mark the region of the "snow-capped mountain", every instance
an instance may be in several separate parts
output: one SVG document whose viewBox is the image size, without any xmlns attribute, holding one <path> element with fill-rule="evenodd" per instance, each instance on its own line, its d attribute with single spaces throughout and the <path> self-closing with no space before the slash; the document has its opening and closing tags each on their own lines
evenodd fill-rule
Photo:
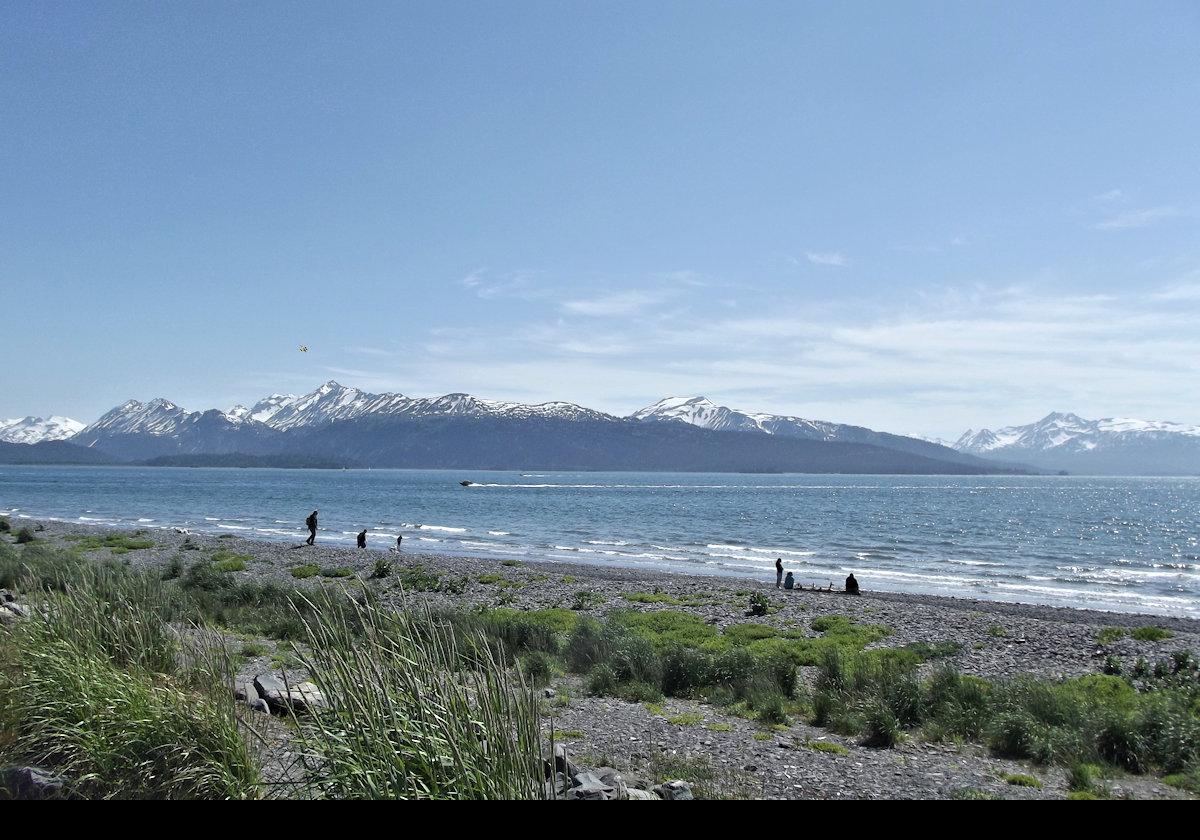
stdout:
<svg viewBox="0 0 1200 840">
<path fill-rule="evenodd" d="M 1166 475 L 1200 475 L 1200 427 L 1168 422 L 1113 418 L 1091 421 L 1070 413 L 1054 412 L 1035 423 L 992 430 L 966 431 L 953 446 L 958 451 L 986 457 L 997 457 L 1030 464 L 1045 469 L 1092 474 Z"/>
<path fill-rule="evenodd" d="M 674 398 L 623 418 L 560 401 L 534 405 L 484 400 L 460 393 L 419 400 L 399 394 L 371 394 L 330 381 L 305 396 L 274 394 L 249 407 L 190 412 L 163 398 L 144 403 L 131 400 L 109 412 L 63 444 L 118 462 L 253 465 L 509 469 L 516 468 L 799 472 L 955 473 L 1008 471 L 1005 467 L 919 440 L 849 426 L 735 411 L 699 398 Z M 36 453 L 0 453 L 27 463 Z"/>
<path fill-rule="evenodd" d="M 686 469 L 861 472 L 1054 471 L 1087 474 L 1200 475 L 1200 427 L 1123 418 L 1089 421 L 1068 413 L 1054 413 L 1031 425 L 967 432 L 953 445 L 836 423 L 731 409 L 701 397 L 669 397 L 623 418 L 559 401 L 535 405 L 486 400 L 461 393 L 418 399 L 395 393 L 373 394 L 330 381 L 306 395 L 272 394 L 249 407 L 191 412 L 165 399 L 125 402 L 88 426 L 59 416 L 0 422 L 0 445 L 88 447 L 91 463 L 98 457 L 127 462 L 179 456 L 269 459 L 290 465 L 333 462 L 398 466 L 477 466 L 491 468 L 544 465 L 586 469 Z M 26 463 L 51 454 L 22 451 L 3 456 Z M 53 462 L 71 459 L 56 449 Z"/>
<path fill-rule="evenodd" d="M 44 441 L 55 441 L 66 440 L 72 437 L 84 428 L 85 424 L 73 419 L 55 415 L 48 418 L 28 416 L 22 419 L 4 420 L 0 421 L 0 441 L 9 443 L 32 444 Z"/>
<path fill-rule="evenodd" d="M 434 398 L 412 398 L 396 393 L 372 394 L 331 381 L 302 397 L 275 395 L 257 403 L 253 409 L 235 408 L 230 414 L 248 417 L 281 431 L 303 427 L 315 427 L 328 423 L 358 419 L 370 415 L 384 415 L 416 417 L 446 416 L 471 417 L 506 417 L 518 419 L 545 417 L 577 420 L 610 417 L 569 403 L 557 402 L 533 405 L 484 400 L 466 394 L 456 393 Z"/>
<path fill-rule="evenodd" d="M 680 421 L 703 428 L 724 431 L 754 431 L 770 434 L 779 434 L 817 440 L 830 440 L 835 438 L 839 429 L 857 427 L 842 427 L 837 424 L 812 421 L 795 417 L 743 412 L 720 406 L 703 397 L 670 397 L 635 412 L 631 415 L 632 419 L 644 421 Z"/>
<path fill-rule="evenodd" d="M 291 395 L 274 394 L 259 401 L 251 409 L 239 405 L 231 409 L 227 414 L 239 419 L 251 419 L 259 422 L 266 423 L 280 411 L 294 403 L 297 397 Z"/>
<path fill-rule="evenodd" d="M 924 457 L 955 461 L 955 450 L 937 442 L 870 430 L 864 427 L 812 420 L 791 416 L 744 412 L 718 405 L 703 397 L 671 397 L 635 412 L 630 418 L 644 422 L 680 422 L 710 430 L 758 433 L 778 437 L 832 443 L 859 444 L 882 447 Z"/>
</svg>

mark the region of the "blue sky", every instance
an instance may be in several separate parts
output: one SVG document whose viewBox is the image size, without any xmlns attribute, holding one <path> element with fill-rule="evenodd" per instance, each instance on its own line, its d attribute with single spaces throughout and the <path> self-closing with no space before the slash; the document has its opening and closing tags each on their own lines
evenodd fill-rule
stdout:
<svg viewBox="0 0 1200 840">
<path fill-rule="evenodd" d="M 3 290 L 1 418 L 62 414 L 88 423 L 127 399 L 167 398 L 191 410 L 247 404 L 274 392 L 305 393 L 327 381 L 424 398 L 452 392 L 530 403 L 564 400 L 624 416 L 665 396 L 706 396 L 721 405 L 951 439 L 968 429 L 1029 423 L 1052 411 L 1200 424 L 1200 3 L 1183 2 L 436 2 L 9 2 L 0 5 L 0 280 Z"/>
</svg>

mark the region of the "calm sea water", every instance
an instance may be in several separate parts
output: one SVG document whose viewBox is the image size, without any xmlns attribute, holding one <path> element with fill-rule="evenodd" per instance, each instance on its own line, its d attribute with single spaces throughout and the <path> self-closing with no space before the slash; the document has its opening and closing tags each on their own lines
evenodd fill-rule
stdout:
<svg viewBox="0 0 1200 840">
<path fill-rule="evenodd" d="M 777 556 L 802 584 L 839 585 L 852 570 L 864 588 L 1200 618 L 1200 479 L 1045 477 L 924 477 L 619 473 L 504 473 L 391 470 L 306 470 L 0 466 L 0 514 L 124 527 L 177 528 L 297 543 L 307 535 L 302 521 L 313 508 L 320 509 L 320 542 L 353 545 L 356 532 L 369 527 L 369 547 L 386 550 L 402 533 L 405 551 L 570 562 L 773 580 Z"/>
</svg>

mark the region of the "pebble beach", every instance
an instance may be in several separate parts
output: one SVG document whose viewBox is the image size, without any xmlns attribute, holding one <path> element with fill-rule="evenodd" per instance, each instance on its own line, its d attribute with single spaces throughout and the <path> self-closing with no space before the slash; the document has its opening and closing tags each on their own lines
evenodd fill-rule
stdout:
<svg viewBox="0 0 1200 840">
<path fill-rule="evenodd" d="M 818 617 L 841 613 L 857 623 L 883 625 L 893 632 L 875 645 L 895 648 L 911 643 L 956 643 L 958 652 L 949 660 L 961 673 L 993 680 L 1028 674 L 1050 679 L 1099 673 L 1107 656 L 1127 661 L 1169 659 L 1174 650 L 1200 651 L 1200 623 L 1192 619 L 1082 610 L 872 591 L 869 570 L 857 574 L 862 593 L 776 589 L 774 581 L 651 573 L 630 569 L 538 561 L 491 560 L 418 553 L 371 542 L 363 549 L 305 543 L 306 532 L 289 542 L 263 542 L 230 535 L 208 536 L 167 529 L 145 531 L 156 547 L 124 553 L 121 558 L 137 568 L 164 569 L 172 560 L 223 551 L 250 558 L 238 579 L 271 581 L 290 586 L 368 586 L 391 608 L 424 604 L 436 607 L 574 608 L 598 618 L 615 609 L 688 611 L 718 628 L 752 620 L 785 627 L 808 626 Z M 780 799 L 950 799 L 967 791 L 1010 799 L 1063 799 L 1069 792 L 1064 770 L 996 758 L 979 746 L 924 742 L 918 735 L 891 749 L 876 749 L 796 720 L 788 727 L 770 729 L 697 701 L 668 698 L 656 708 L 607 697 L 589 697 L 576 677 L 561 679 L 570 701 L 554 705 L 546 721 L 579 764 L 612 766 L 635 777 L 656 767 L 700 764 L 714 771 L 730 791 L 746 797 Z M 403 592 L 394 576 L 372 577 L 380 559 L 400 568 L 420 568 L 461 581 L 456 592 Z M 1148 777 L 1121 777 L 1107 781 L 1114 798 L 1179 799 L 1193 796 Z M 54 521 L 14 520 L 14 528 L 31 524 L 40 540 L 59 541 L 75 535 L 104 535 L 106 529 Z M 1104 627 L 1168 629 L 1172 637 L 1157 642 L 1139 641 L 1128 634 L 1102 647 L 1096 638 Z M 292 568 L 309 565 L 353 571 L 353 576 L 295 579 Z M 749 597 L 764 594 L 774 610 L 767 617 L 748 617 Z M 1033 774 L 1042 784 L 1041 788 L 1010 785 L 1004 774 Z M 841 582 L 796 580 L 801 586 L 840 587 Z M 812 748 L 820 742 L 839 744 L 844 752 Z M 266 663 L 249 662 L 246 668 L 267 667 Z"/>
</svg>

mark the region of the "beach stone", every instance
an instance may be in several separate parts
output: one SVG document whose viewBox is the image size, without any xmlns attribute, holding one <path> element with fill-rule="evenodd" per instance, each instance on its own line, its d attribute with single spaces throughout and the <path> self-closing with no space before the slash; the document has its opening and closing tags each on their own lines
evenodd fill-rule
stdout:
<svg viewBox="0 0 1200 840">
<path fill-rule="evenodd" d="M 693 799 L 692 792 L 690 786 L 687 782 L 680 780 L 672 780 L 664 783 L 655 787 L 653 791 L 663 799 L 668 800 L 689 800 Z"/>
<path fill-rule="evenodd" d="M 305 713 L 327 706 L 323 695 L 314 683 L 306 681 L 295 684 L 289 684 L 272 674 L 260 674 L 254 678 L 253 685 L 258 694 L 272 710 Z"/>
<path fill-rule="evenodd" d="M 0 769 L 0 799 L 11 800 L 47 800 L 72 798 L 66 778 L 46 769 L 33 766 L 7 766 Z"/>
</svg>

